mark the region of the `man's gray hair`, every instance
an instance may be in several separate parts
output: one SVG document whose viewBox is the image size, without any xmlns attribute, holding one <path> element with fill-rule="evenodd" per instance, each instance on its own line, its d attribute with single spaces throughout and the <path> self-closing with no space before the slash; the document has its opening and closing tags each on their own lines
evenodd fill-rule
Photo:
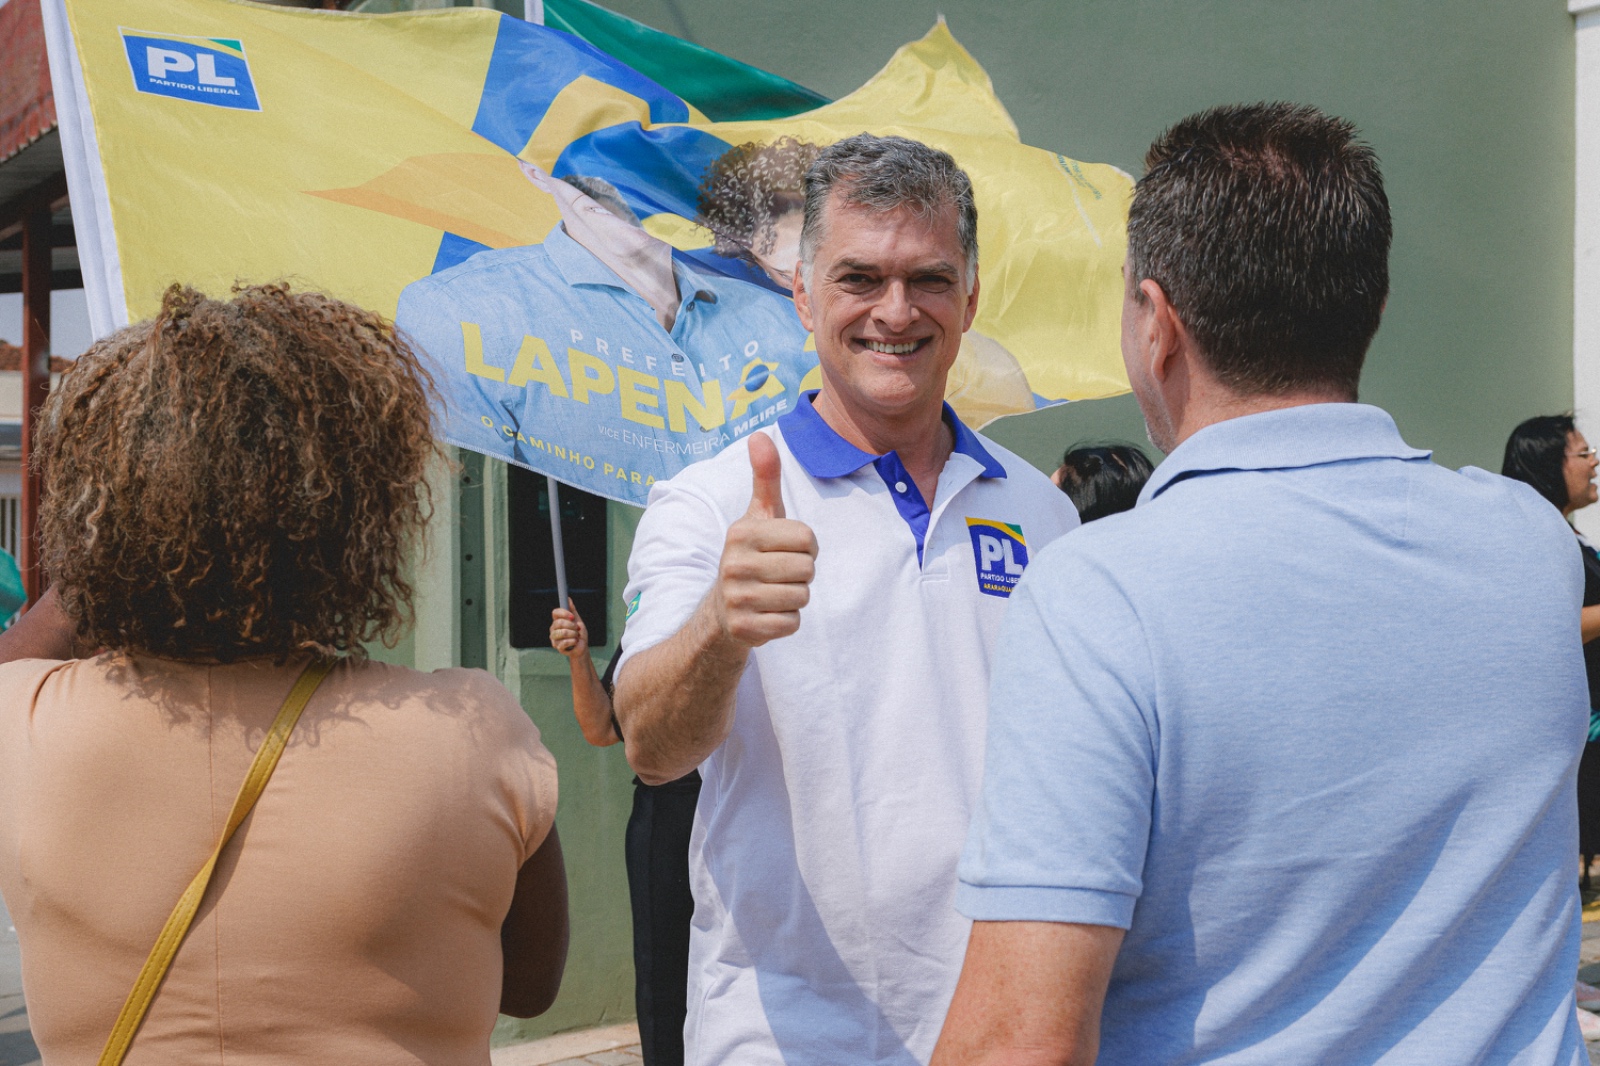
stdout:
<svg viewBox="0 0 1600 1066">
<path fill-rule="evenodd" d="M 640 220 L 614 185 L 604 178 L 579 175 L 569 175 L 559 179 L 587 195 L 620 219 L 637 227 L 641 226 Z"/>
<path fill-rule="evenodd" d="M 804 219 L 800 242 L 800 258 L 805 281 L 809 288 L 815 250 L 823 238 L 825 206 L 833 189 L 838 188 L 846 203 L 882 213 L 908 206 L 925 217 L 953 205 L 957 210 L 957 234 L 965 261 L 966 283 L 970 290 L 978 269 L 977 213 L 971 180 L 948 153 L 912 139 L 895 136 L 881 137 L 862 132 L 823 149 L 804 178 Z"/>
</svg>

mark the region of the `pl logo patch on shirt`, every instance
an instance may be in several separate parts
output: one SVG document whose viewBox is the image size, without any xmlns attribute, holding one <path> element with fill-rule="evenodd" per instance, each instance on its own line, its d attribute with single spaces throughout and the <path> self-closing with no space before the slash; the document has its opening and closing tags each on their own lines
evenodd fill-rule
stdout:
<svg viewBox="0 0 1600 1066">
<path fill-rule="evenodd" d="M 968 517 L 967 522 L 974 552 L 978 585 L 983 593 L 1005 598 L 1009 596 L 1021 577 L 1028 563 L 1026 543 L 1020 525 L 1010 524 L 994 520 Z"/>
</svg>

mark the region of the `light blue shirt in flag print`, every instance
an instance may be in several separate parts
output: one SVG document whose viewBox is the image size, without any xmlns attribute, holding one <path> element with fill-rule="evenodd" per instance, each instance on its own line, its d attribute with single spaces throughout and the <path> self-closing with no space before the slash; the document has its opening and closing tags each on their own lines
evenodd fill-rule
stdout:
<svg viewBox="0 0 1600 1066">
<path fill-rule="evenodd" d="M 651 486 L 795 408 L 802 378 L 817 364 L 791 301 L 745 281 L 704 275 L 675 261 L 679 303 L 671 333 L 661 327 L 648 303 L 558 225 L 542 244 L 482 252 L 465 262 L 407 286 L 400 299 L 396 323 L 418 348 L 442 396 L 444 438 L 453 444 L 546 473 L 590 492 L 643 506 Z"/>
</svg>

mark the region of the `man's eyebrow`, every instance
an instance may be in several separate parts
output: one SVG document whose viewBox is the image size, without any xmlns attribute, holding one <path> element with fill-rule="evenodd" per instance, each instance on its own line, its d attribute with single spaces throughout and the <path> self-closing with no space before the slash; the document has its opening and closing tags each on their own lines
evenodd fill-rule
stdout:
<svg viewBox="0 0 1600 1066">
<path fill-rule="evenodd" d="M 830 273 L 836 276 L 843 273 L 856 272 L 881 273 L 880 267 L 875 263 L 850 259 L 842 259 L 835 263 Z M 913 275 L 936 274 L 946 274 L 953 275 L 959 273 L 960 268 L 948 261 L 941 260 L 933 263 L 916 265 L 909 273 Z"/>
</svg>

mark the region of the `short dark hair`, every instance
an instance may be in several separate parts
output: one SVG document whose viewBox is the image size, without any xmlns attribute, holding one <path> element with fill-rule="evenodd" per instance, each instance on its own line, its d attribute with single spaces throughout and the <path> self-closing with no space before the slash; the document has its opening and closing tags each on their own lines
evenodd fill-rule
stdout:
<svg viewBox="0 0 1600 1066">
<path fill-rule="evenodd" d="M 1069 496 L 1084 523 L 1134 508 L 1141 491 L 1153 472 L 1153 465 L 1143 451 L 1134 445 L 1123 443 L 1077 444 L 1065 453 L 1058 473 L 1061 490 Z"/>
<path fill-rule="evenodd" d="M 1132 285 L 1149 278 L 1160 285 L 1200 349 L 1203 359 L 1224 385 L 1244 394 L 1281 394 L 1305 390 L 1331 390 L 1355 399 L 1364 356 L 1377 329 L 1389 288 L 1388 259 L 1393 227 L 1378 160 L 1351 123 L 1303 105 L 1264 103 L 1217 107 L 1186 118 L 1158 137 L 1146 156 L 1147 173 L 1137 184 L 1128 222 L 1128 266 Z"/>
<path fill-rule="evenodd" d="M 1566 451 L 1570 436 L 1577 432 L 1573 415 L 1566 413 L 1529 418 L 1518 425 L 1507 440 L 1501 475 L 1527 483 L 1557 508 L 1564 511 L 1570 502 L 1565 475 Z"/>
<path fill-rule="evenodd" d="M 569 175 L 559 179 L 591 198 L 618 218 L 635 226 L 641 226 L 639 218 L 614 185 L 604 178 L 581 175 Z"/>
<path fill-rule="evenodd" d="M 924 216 L 950 205 L 957 210 L 957 236 L 966 262 L 967 282 L 970 286 L 978 268 L 977 210 L 971 180 L 949 153 L 909 138 L 860 133 L 822 149 L 804 178 L 804 218 L 800 243 L 802 269 L 808 273 L 826 226 L 825 208 L 832 190 L 837 187 L 847 203 L 883 213 L 906 205 Z"/>
</svg>

